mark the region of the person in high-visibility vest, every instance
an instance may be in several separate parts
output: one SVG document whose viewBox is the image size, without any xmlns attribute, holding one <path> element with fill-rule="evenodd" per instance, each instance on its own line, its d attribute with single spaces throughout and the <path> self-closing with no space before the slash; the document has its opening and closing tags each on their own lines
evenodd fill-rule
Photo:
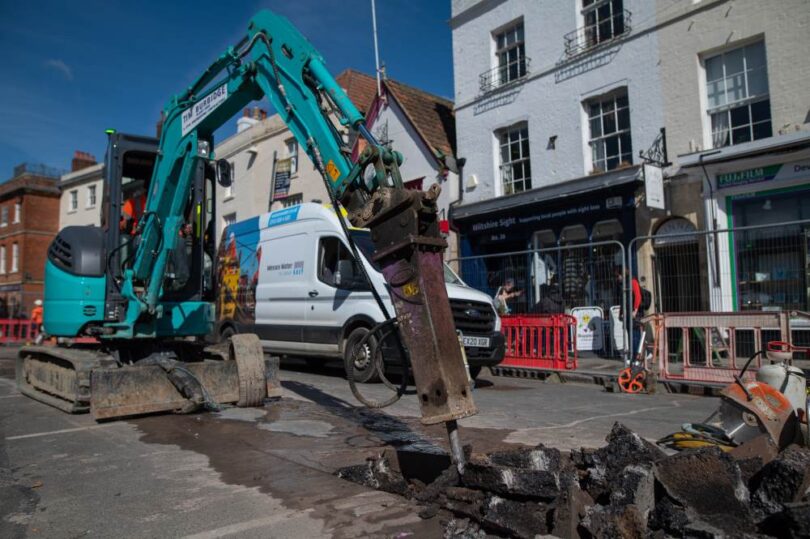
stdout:
<svg viewBox="0 0 810 539">
<path fill-rule="evenodd" d="M 137 189 L 131 196 L 124 201 L 120 226 L 121 231 L 127 234 L 134 235 L 139 220 L 144 212 L 146 204 L 146 199 L 145 194 L 142 189 Z"/>
<path fill-rule="evenodd" d="M 44 334 L 41 330 L 43 321 L 43 304 L 42 300 L 38 299 L 34 303 L 35 305 L 31 311 L 30 322 L 31 322 L 29 338 L 31 334 L 37 334 L 35 342 L 36 344 L 40 344 L 43 340 Z"/>
</svg>

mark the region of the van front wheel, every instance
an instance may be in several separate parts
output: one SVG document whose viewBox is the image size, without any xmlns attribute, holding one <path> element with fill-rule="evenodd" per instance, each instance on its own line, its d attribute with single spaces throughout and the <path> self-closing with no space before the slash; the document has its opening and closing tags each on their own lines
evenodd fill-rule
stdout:
<svg viewBox="0 0 810 539">
<path fill-rule="evenodd" d="M 358 327 L 351 331 L 346 338 L 343 349 L 344 366 L 348 376 L 349 368 L 353 368 L 353 378 L 355 382 L 364 383 L 379 381 L 379 377 L 374 366 L 374 362 L 372 356 L 372 352 L 376 347 L 377 341 L 372 335 L 361 348 L 360 345 L 362 340 L 370 331 L 364 327 Z"/>
</svg>

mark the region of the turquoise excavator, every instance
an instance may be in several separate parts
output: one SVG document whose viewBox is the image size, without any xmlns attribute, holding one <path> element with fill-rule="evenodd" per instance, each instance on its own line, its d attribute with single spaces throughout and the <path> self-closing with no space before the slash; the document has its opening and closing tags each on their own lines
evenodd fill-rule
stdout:
<svg viewBox="0 0 810 539">
<path fill-rule="evenodd" d="M 403 156 L 381 144 L 365 129 L 364 118 L 326 69 L 322 56 L 285 17 L 263 10 L 250 21 L 245 38 L 218 57 L 192 85 L 170 99 L 164 109 L 161 139 L 110 132 L 105 163 L 105 189 L 101 227 L 66 227 L 49 246 L 45 280 L 44 327 L 47 334 L 71 345 L 24 347 L 17 358 L 17 382 L 22 393 L 71 413 L 90 411 L 97 420 L 165 411 L 187 411 L 229 403 L 254 407 L 279 391 L 276 361 L 265 358 L 258 336 L 241 333 L 214 347 L 206 341 L 215 321 L 216 260 L 214 235 L 216 185 L 228 186 L 232 180 L 229 162 L 215 157 L 213 133 L 250 102 L 267 97 L 324 179 L 333 205 L 346 211 L 338 213 L 342 225 L 370 229 L 375 249 L 374 260 L 382 269 L 397 313 L 375 330 L 382 340 L 394 333 L 409 359 L 424 424 L 446 422 L 455 461 L 464 462 L 455 420 L 477 413 L 444 284 L 442 256 L 447 244 L 438 230 L 437 211 L 438 184 L 425 191 L 405 190 L 399 171 Z M 135 223 L 122 220 L 125 201 L 144 196 L 146 207 Z M 355 163 L 344 131 L 368 143 Z M 378 292 L 373 293 L 386 313 Z"/>
</svg>

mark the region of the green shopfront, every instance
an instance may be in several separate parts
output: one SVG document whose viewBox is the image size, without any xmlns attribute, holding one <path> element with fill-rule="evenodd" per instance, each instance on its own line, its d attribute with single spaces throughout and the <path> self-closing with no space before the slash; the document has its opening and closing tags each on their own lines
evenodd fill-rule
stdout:
<svg viewBox="0 0 810 539">
<path fill-rule="evenodd" d="M 810 155 L 810 147 L 796 152 L 770 152 L 760 156 L 704 165 L 706 174 L 712 183 L 707 203 L 707 228 L 722 232 L 706 238 L 709 263 L 706 269 L 711 291 L 711 307 L 713 311 L 776 310 L 791 310 L 810 311 Z"/>
</svg>

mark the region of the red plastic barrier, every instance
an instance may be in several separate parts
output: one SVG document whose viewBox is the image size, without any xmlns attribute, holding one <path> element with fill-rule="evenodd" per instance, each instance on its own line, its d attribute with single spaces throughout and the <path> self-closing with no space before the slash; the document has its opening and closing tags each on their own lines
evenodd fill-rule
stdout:
<svg viewBox="0 0 810 539">
<path fill-rule="evenodd" d="M 507 315 L 502 317 L 502 331 L 506 338 L 506 351 L 504 360 L 500 365 L 505 366 L 551 370 L 573 370 L 577 368 L 576 329 L 576 320 L 573 316 L 562 314 L 552 315 Z"/>
<path fill-rule="evenodd" d="M 39 324 L 34 324 L 31 320 L 23 319 L 0 319 L 0 343 L 20 343 L 33 342 L 39 333 Z"/>
</svg>

